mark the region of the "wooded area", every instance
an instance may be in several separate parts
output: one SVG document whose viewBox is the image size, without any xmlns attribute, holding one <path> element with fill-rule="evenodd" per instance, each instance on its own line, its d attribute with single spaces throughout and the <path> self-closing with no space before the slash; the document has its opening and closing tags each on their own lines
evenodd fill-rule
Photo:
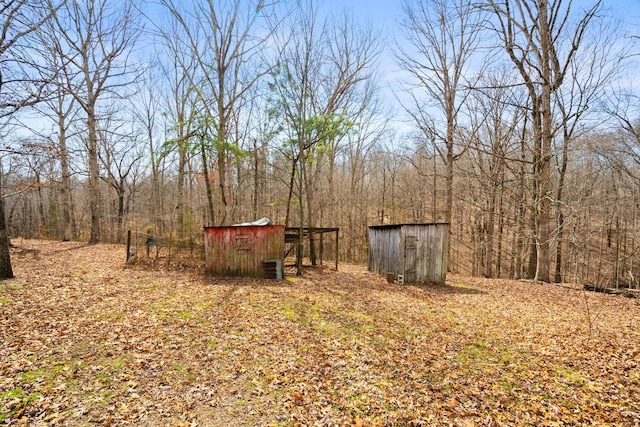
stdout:
<svg viewBox="0 0 640 427">
<path fill-rule="evenodd" d="M 297 3 L 232 0 L 161 1 L 139 5 L 131 0 L 6 1 L 0 7 L 0 107 L 2 198 L 8 235 L 15 237 L 124 243 L 128 229 L 177 242 L 202 241 L 203 226 L 223 226 L 267 216 L 286 227 L 340 228 L 339 256 L 342 261 L 366 263 L 368 226 L 401 223 L 450 222 L 448 270 L 478 276 L 594 284 L 601 287 L 636 286 L 640 271 L 640 159 L 640 91 L 634 84 L 637 35 L 601 1 L 585 3 L 554 0 L 406 0 L 399 11 L 395 39 L 344 11 L 325 12 L 312 0 Z M 0 220 L 0 261 L 4 277 L 12 277 L 5 234 Z M 382 74 L 391 58 L 398 73 Z M 313 238 L 304 250 L 310 257 L 315 250 Z"/>
</svg>

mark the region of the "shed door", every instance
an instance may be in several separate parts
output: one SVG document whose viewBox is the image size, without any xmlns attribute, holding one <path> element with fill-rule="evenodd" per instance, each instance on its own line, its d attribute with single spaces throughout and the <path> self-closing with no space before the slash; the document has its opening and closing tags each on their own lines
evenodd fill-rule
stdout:
<svg viewBox="0 0 640 427">
<path fill-rule="evenodd" d="M 417 236 L 405 236 L 404 261 L 404 279 L 405 283 L 413 283 L 417 281 L 416 271 L 417 249 Z"/>
</svg>

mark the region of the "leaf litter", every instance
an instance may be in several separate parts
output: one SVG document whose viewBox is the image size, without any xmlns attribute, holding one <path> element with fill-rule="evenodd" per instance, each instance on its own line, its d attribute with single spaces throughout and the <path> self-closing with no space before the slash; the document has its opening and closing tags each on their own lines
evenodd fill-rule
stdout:
<svg viewBox="0 0 640 427">
<path fill-rule="evenodd" d="M 357 266 L 344 265 L 339 272 L 323 267 L 308 268 L 302 277 L 279 281 L 239 278 L 205 278 L 199 272 L 143 271 L 125 267 L 123 246 L 21 240 L 12 255 L 16 279 L 0 282 L 0 425 L 301 426 L 485 426 L 640 425 L 640 307 L 638 300 L 586 292 L 575 287 L 451 276 L 445 286 L 393 285 Z"/>
</svg>

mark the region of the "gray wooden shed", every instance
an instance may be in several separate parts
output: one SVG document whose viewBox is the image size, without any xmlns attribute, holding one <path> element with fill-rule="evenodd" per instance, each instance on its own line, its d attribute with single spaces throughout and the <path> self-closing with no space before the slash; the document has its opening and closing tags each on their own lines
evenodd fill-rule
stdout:
<svg viewBox="0 0 640 427">
<path fill-rule="evenodd" d="M 409 283 L 422 282 L 440 284 L 445 284 L 448 259 L 448 243 L 449 223 L 425 223 L 421 224 L 401 224 L 369 226 L 368 271 L 379 274 L 394 274 L 399 283 Z"/>
</svg>

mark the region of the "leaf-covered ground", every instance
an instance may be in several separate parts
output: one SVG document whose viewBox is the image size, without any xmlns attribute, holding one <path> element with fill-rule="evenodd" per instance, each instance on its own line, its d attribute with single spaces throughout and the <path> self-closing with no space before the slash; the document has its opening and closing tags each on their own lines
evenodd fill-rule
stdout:
<svg viewBox="0 0 640 427">
<path fill-rule="evenodd" d="M 206 279 L 197 274 L 125 269 L 123 246 L 17 240 L 12 255 L 16 279 L 0 282 L 0 425 L 46 425 L 293 426 L 442 425 L 467 426 L 640 425 L 640 303 L 635 299 L 586 292 L 568 287 L 451 276 L 446 287 L 395 285 L 355 267 L 343 266 L 341 273 L 324 268 L 309 269 L 297 280 Z"/>
</svg>

